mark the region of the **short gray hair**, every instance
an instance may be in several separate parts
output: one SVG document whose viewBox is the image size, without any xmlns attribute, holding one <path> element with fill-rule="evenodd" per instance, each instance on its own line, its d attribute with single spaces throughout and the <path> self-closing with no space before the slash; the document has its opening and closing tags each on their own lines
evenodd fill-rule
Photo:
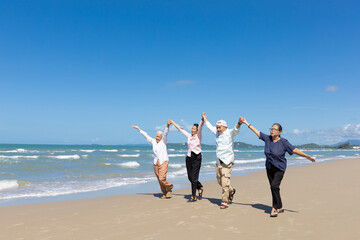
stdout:
<svg viewBox="0 0 360 240">
<path fill-rule="evenodd" d="M 157 130 L 156 135 L 158 134 L 163 135 L 163 132 L 162 131 L 158 131 Z"/>
</svg>

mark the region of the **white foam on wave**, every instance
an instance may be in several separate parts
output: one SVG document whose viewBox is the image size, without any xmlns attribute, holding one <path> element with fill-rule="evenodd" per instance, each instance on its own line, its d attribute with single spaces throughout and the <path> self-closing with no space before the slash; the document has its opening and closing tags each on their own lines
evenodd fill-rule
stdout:
<svg viewBox="0 0 360 240">
<path fill-rule="evenodd" d="M 0 155 L 0 159 L 36 159 L 40 157 L 36 155 L 32 156 L 18 155 L 10 156 Z"/>
<path fill-rule="evenodd" d="M 11 150 L 6 150 L 0 151 L 2 153 L 37 153 L 40 151 L 36 150 L 28 150 L 20 148 L 19 149 Z"/>
<path fill-rule="evenodd" d="M 146 183 L 150 181 L 154 181 L 157 179 L 153 176 L 149 177 L 145 177 L 141 178 L 136 177 L 126 178 L 113 178 L 97 181 L 86 182 L 82 181 L 56 182 L 45 182 L 31 186 L 31 190 L 28 188 L 24 191 L 19 192 L 11 191 L 6 194 L 0 195 L 0 199 L 4 200 L 17 199 L 31 198 L 50 197 L 79 193 L 97 191 L 117 187 L 133 184 L 139 184 Z"/>
<path fill-rule="evenodd" d="M 167 156 L 172 157 L 183 157 L 187 155 L 183 154 L 170 154 Z"/>
<path fill-rule="evenodd" d="M 187 172 L 186 168 L 183 168 L 183 169 L 173 172 L 168 172 L 168 177 L 171 178 L 177 177 L 179 176 L 183 176 L 187 174 Z"/>
<path fill-rule="evenodd" d="M 19 187 L 19 185 L 17 180 L 1 180 L 0 183 L 0 191 L 3 190 L 15 188 Z"/>
<path fill-rule="evenodd" d="M 262 166 L 255 166 L 239 167 L 233 167 L 233 171 L 239 171 L 254 170 L 261 169 L 265 169 L 265 166 L 261 165 Z"/>
<path fill-rule="evenodd" d="M 76 154 L 72 155 L 61 155 L 53 156 L 49 156 L 50 158 L 63 159 L 80 159 L 80 156 Z"/>
<path fill-rule="evenodd" d="M 140 167 L 140 164 L 138 162 L 134 161 L 128 161 L 130 162 L 120 163 L 104 163 L 105 165 L 110 166 L 119 166 L 127 168 L 136 168 Z"/>
<path fill-rule="evenodd" d="M 98 151 L 107 152 L 118 152 L 118 150 L 116 149 L 103 149 Z"/>
<path fill-rule="evenodd" d="M 168 149 L 168 151 L 172 151 L 171 152 L 175 151 L 175 149 Z"/>
<path fill-rule="evenodd" d="M 237 164 L 241 164 L 252 163 L 263 162 L 267 159 L 263 158 L 257 158 L 259 159 L 244 160 L 235 160 L 234 163 Z"/>
<path fill-rule="evenodd" d="M 208 152 L 209 153 L 216 152 L 216 150 L 202 150 L 202 152 Z"/>
<path fill-rule="evenodd" d="M 175 169 L 185 167 L 185 165 L 183 164 L 169 164 L 169 167 L 172 168 L 177 168 Z"/>
<path fill-rule="evenodd" d="M 122 157 L 138 157 L 141 155 L 139 154 L 120 154 L 117 156 Z"/>
<path fill-rule="evenodd" d="M 83 149 L 79 151 L 84 152 L 91 153 L 97 151 L 95 150 L 83 150 Z"/>
</svg>

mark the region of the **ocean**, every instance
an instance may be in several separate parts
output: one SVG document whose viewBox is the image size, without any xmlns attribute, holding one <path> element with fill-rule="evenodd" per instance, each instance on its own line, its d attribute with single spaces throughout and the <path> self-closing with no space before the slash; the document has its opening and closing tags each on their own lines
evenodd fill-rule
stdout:
<svg viewBox="0 0 360 240">
<path fill-rule="evenodd" d="M 55 201 L 88 198 L 120 194 L 160 192 L 159 186 L 153 171 L 153 165 L 152 149 L 150 145 L 44 145 L 30 145 L 0 144 L 0 206 Z M 254 148 L 235 148 L 235 164 L 233 169 L 232 176 L 245 175 L 251 172 L 264 170 L 265 159 L 262 147 Z M 174 190 L 189 187 L 185 165 L 185 158 L 188 146 L 168 145 L 169 161 L 168 178 L 174 185 Z M 352 158 L 360 156 L 360 149 L 318 149 L 300 149 L 315 157 L 318 163 L 322 162 Z M 199 181 L 215 180 L 215 147 L 208 146 L 203 148 L 203 158 Z M 294 154 L 293 156 L 287 155 L 288 167 L 312 164 L 311 162 Z"/>
</svg>

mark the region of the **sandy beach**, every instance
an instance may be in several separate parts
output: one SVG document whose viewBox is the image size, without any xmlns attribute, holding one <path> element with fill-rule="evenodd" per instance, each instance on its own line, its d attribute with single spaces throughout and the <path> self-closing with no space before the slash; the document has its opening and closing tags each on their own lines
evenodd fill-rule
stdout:
<svg viewBox="0 0 360 240">
<path fill-rule="evenodd" d="M 203 182 L 204 188 L 204 199 L 194 203 L 187 203 L 191 188 L 175 191 L 172 199 L 162 200 L 159 193 L 148 194 L 122 195 L 92 199 L 1 207 L 0 226 L 0 239 L 8 240 L 17 239 L 122 239 L 221 239 L 225 238 L 242 239 L 360 239 L 360 174 L 360 159 L 347 159 L 298 167 L 288 168 L 281 186 L 281 191 L 285 212 L 280 214 L 277 218 L 269 218 L 271 207 L 271 195 L 265 172 L 261 171 L 246 176 L 232 177 L 232 184 L 237 190 L 233 204 L 227 209 L 223 210 L 219 209 L 221 189 L 215 181 Z"/>
</svg>

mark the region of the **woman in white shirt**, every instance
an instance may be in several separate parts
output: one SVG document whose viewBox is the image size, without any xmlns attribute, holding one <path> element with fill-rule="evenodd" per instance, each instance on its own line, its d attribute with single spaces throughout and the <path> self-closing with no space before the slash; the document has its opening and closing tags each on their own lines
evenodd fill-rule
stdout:
<svg viewBox="0 0 360 240">
<path fill-rule="evenodd" d="M 164 132 L 164 134 L 160 131 L 156 133 L 156 137 L 155 139 L 148 136 L 148 134 L 140 129 L 138 126 L 131 126 L 134 128 L 139 130 L 141 134 L 145 137 L 148 142 L 151 143 L 153 148 L 154 162 L 153 161 L 154 172 L 158 180 L 161 190 L 163 194 L 162 199 L 170 198 L 172 193 L 173 184 L 167 181 L 166 180 L 166 176 L 168 168 L 168 161 L 169 161 L 166 144 L 167 140 L 167 136 L 169 131 L 170 121 L 168 121 L 167 126 Z"/>
<path fill-rule="evenodd" d="M 198 199 L 201 200 L 202 198 L 203 188 L 202 184 L 198 181 L 201 164 L 202 160 L 201 147 L 201 140 L 202 136 L 201 133 L 203 124 L 203 120 L 201 120 L 200 124 L 194 124 L 191 130 L 191 134 L 186 131 L 181 127 L 174 122 L 175 121 L 170 120 L 173 125 L 188 139 L 187 144 L 188 142 L 188 152 L 186 158 L 186 165 L 188 178 L 191 183 L 192 193 L 191 199 L 190 197 L 189 202 L 193 202 L 197 201 L 196 194 L 197 189 L 199 193 Z"/>
</svg>

